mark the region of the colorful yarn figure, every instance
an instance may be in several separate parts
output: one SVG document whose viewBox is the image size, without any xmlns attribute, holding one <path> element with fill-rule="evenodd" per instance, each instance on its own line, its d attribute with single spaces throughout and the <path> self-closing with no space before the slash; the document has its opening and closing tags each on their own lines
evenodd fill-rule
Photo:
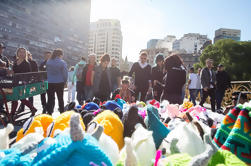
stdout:
<svg viewBox="0 0 251 166">
<path fill-rule="evenodd" d="M 251 120 L 248 114 L 249 112 L 249 110 L 245 108 L 241 110 L 235 123 L 229 135 L 229 136 L 225 142 L 224 145 L 221 146 L 221 149 L 230 151 L 238 157 L 243 161 L 249 164 L 251 164 Z"/>
<path fill-rule="evenodd" d="M 225 117 L 221 124 L 221 127 L 218 129 L 214 138 L 213 141 L 217 146 L 218 147 L 220 148 L 224 143 L 228 137 L 234 125 L 239 113 L 241 109 L 238 107 L 236 107 L 230 111 Z"/>
</svg>

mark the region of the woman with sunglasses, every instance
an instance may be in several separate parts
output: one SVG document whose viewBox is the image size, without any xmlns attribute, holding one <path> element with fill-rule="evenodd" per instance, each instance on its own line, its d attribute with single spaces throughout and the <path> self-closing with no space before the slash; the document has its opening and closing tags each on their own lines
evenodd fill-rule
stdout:
<svg viewBox="0 0 251 166">
<path fill-rule="evenodd" d="M 135 78 L 134 76 L 135 82 L 135 87 L 136 99 L 138 99 L 141 101 L 145 101 L 146 96 L 147 92 L 151 92 L 152 91 L 151 76 L 151 67 L 147 62 L 147 53 L 145 52 L 141 52 L 140 55 L 140 61 L 133 64 L 133 65 L 128 75 L 132 77 L 133 74 L 135 74 Z M 140 93 L 140 98 L 139 96 Z"/>
</svg>

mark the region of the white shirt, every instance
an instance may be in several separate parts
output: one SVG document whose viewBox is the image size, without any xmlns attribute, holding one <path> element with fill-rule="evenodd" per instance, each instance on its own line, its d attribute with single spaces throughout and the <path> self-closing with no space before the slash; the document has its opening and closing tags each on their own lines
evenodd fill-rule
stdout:
<svg viewBox="0 0 251 166">
<path fill-rule="evenodd" d="M 197 74 L 193 73 L 190 73 L 189 76 L 189 80 L 191 81 L 188 87 L 190 89 L 197 89 L 197 86 L 198 78 Z"/>
</svg>

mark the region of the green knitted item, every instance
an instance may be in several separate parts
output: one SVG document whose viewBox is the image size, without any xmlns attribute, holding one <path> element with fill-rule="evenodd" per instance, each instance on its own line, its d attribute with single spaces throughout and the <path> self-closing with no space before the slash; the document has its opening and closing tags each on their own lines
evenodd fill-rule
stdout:
<svg viewBox="0 0 251 166">
<path fill-rule="evenodd" d="M 227 114 L 222 122 L 220 127 L 217 131 L 213 140 L 213 141 L 218 148 L 220 148 L 224 143 L 228 137 L 228 136 L 232 129 L 234 125 L 239 113 L 241 109 L 240 107 L 236 107 L 234 108 Z"/>
<path fill-rule="evenodd" d="M 238 157 L 243 161 L 249 164 L 251 164 L 251 119 L 248 114 L 249 112 L 249 110 L 245 108 L 241 110 L 235 123 L 233 128 L 230 133 L 229 136 L 225 142 L 224 145 L 221 146 L 221 149 L 230 151 Z"/>
<path fill-rule="evenodd" d="M 240 160 L 240 159 L 230 152 L 225 150 L 220 150 L 214 154 L 210 160 L 208 164 L 208 166 L 246 166 L 246 164 Z"/>
<path fill-rule="evenodd" d="M 179 154 L 174 154 L 170 156 L 166 157 L 168 158 L 163 158 L 159 160 L 158 165 L 173 166 L 188 166 L 190 161 L 191 161 L 192 157 L 191 159 L 191 156 L 186 153 L 177 153 Z"/>
</svg>

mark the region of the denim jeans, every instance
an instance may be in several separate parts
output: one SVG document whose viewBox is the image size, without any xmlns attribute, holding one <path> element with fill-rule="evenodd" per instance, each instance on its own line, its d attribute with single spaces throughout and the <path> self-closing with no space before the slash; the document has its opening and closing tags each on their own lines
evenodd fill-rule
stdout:
<svg viewBox="0 0 251 166">
<path fill-rule="evenodd" d="M 194 106 L 196 105 L 196 99 L 198 92 L 197 94 L 198 89 L 189 89 L 190 95 L 190 102 L 191 100 Z"/>
<path fill-rule="evenodd" d="M 89 100 L 88 99 L 92 100 L 94 96 L 93 91 L 93 87 L 91 86 L 84 86 L 85 98 L 85 100 Z"/>
</svg>

